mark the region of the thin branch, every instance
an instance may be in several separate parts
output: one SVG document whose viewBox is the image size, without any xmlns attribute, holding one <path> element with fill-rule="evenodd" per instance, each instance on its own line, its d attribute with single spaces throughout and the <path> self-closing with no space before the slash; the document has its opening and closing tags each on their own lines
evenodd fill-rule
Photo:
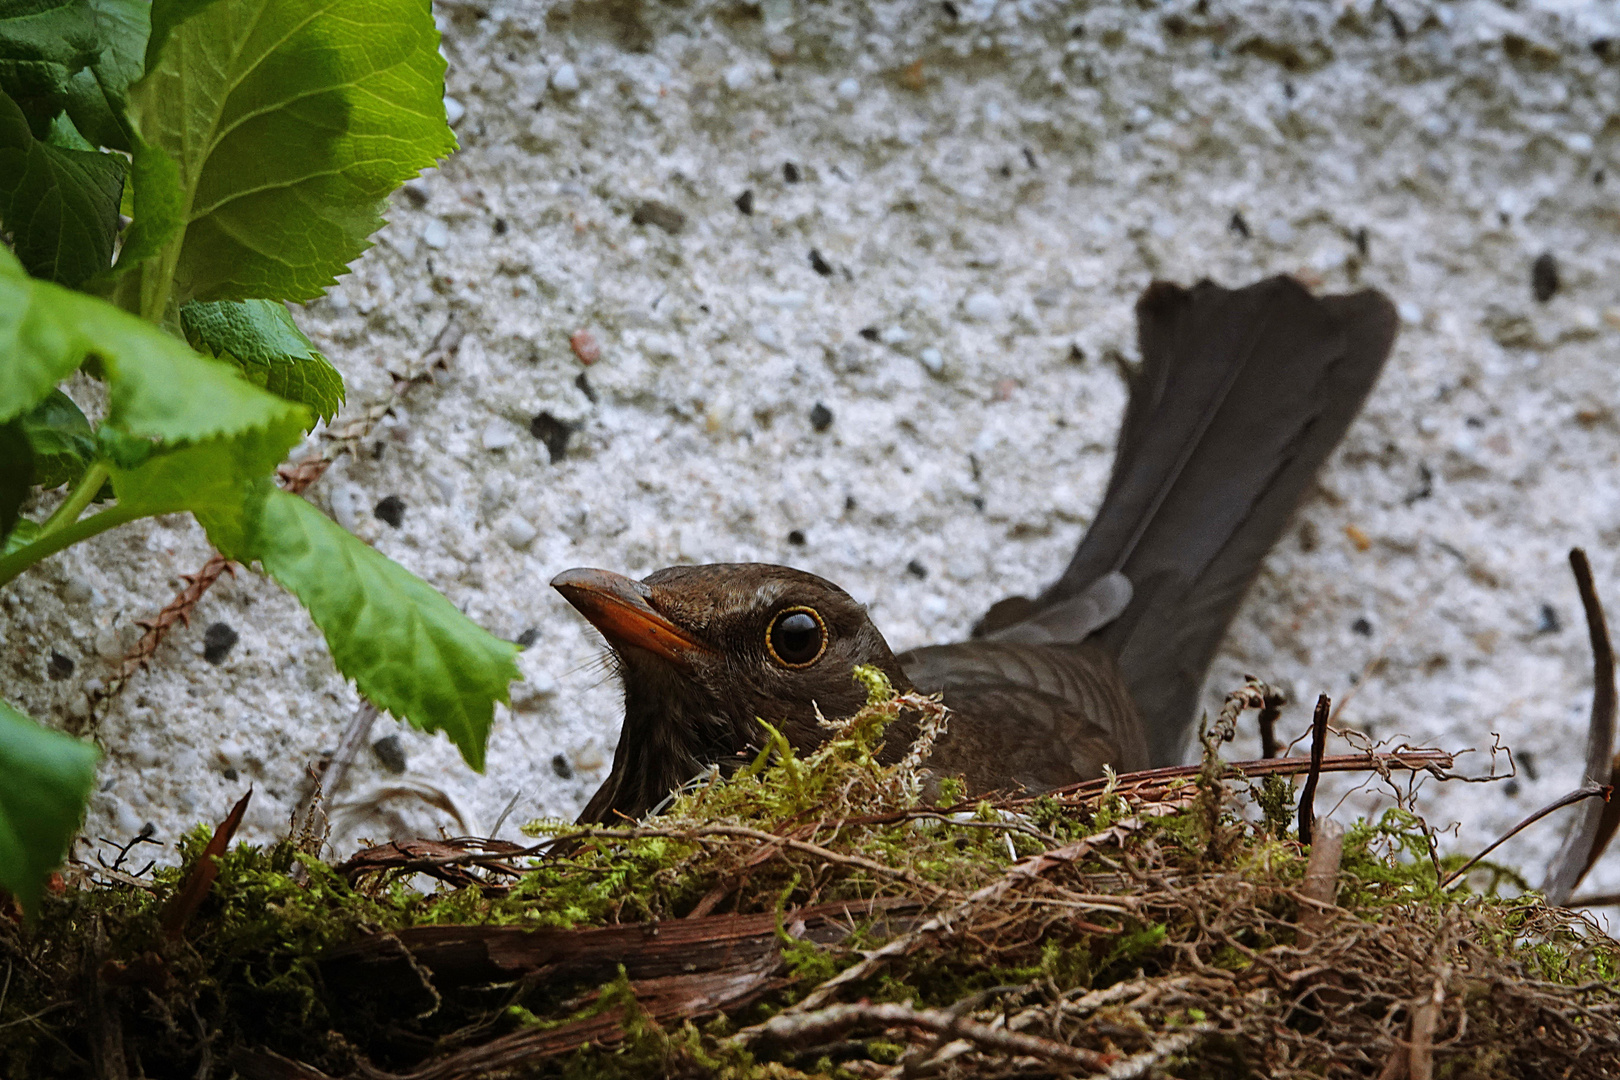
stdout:
<svg viewBox="0 0 1620 1080">
<path fill-rule="evenodd" d="M 1315 819 L 1314 799 L 1324 759 L 1327 725 L 1332 703 L 1326 694 L 1321 694 L 1318 699 L 1313 717 L 1311 753 L 1309 771 L 1301 794 L 1298 811 L 1298 834 L 1300 843 L 1307 846 L 1311 844 L 1312 831 Z"/>
<path fill-rule="evenodd" d="M 1615 660 L 1610 635 L 1584 550 L 1575 547 L 1568 556 L 1586 616 L 1593 659 L 1594 688 L 1589 725 L 1585 778 L 1588 785 L 1599 786 L 1613 783 L 1615 768 L 1613 762 L 1617 696 L 1614 669 Z M 1620 806 L 1606 799 L 1605 803 L 1584 805 L 1548 869 L 1542 888 L 1549 904 L 1564 905 L 1614 833 L 1620 815 Z"/>
<path fill-rule="evenodd" d="M 1578 802 L 1595 797 L 1607 798 L 1611 788 L 1590 784 L 1569 793 L 1536 811 L 1521 821 L 1488 846 L 1463 866 L 1446 877 L 1440 884 L 1441 889 L 1448 888 L 1463 877 L 1471 869 L 1499 846 L 1529 826 L 1560 809 Z"/>
</svg>

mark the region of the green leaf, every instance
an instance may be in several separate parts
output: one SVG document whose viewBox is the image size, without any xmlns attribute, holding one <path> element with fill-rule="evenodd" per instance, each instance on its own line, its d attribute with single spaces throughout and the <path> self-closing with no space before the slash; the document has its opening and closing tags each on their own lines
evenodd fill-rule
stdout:
<svg viewBox="0 0 1620 1080">
<path fill-rule="evenodd" d="M 0 226 L 12 233 L 16 253 L 31 275 L 75 287 L 110 267 L 126 164 L 119 155 L 69 148 L 35 139 L 19 106 L 8 96 L 0 92 Z M 66 133 L 79 135 L 64 116 L 56 141 L 67 141 Z"/>
<path fill-rule="evenodd" d="M 6 704 L 0 702 L 0 775 L 6 779 L 0 786 L 0 886 L 14 894 L 29 915 L 37 912 L 47 875 L 64 862 L 93 788 L 98 752 L 94 745 L 48 729 Z"/>
<path fill-rule="evenodd" d="M 345 399 L 342 377 L 297 327 L 283 302 L 262 300 L 237 301 L 191 302 L 180 309 L 181 326 L 193 347 L 235 364 L 250 382 L 284 398 L 304 404 L 322 420 L 332 420 Z"/>
<path fill-rule="evenodd" d="M 0 541 L 8 538 L 21 517 L 20 508 L 34 485 L 35 463 L 32 448 L 19 420 L 0 425 Z"/>
<path fill-rule="evenodd" d="M 307 299 L 319 295 L 368 245 L 368 237 L 381 223 L 382 199 L 398 185 L 456 147 L 442 107 L 444 64 L 430 8 L 423 0 L 229 0 L 177 10 L 172 0 L 157 0 L 146 75 L 130 90 L 130 116 L 143 142 L 167 155 L 176 166 L 184 227 L 158 261 L 172 271 L 176 300 Z M 142 313 L 161 318 L 168 274 L 160 268 L 160 282 L 145 289 Z M 137 204 L 145 171 L 137 160 Z"/>
<path fill-rule="evenodd" d="M 151 6 L 144 0 L 32 0 L 27 5 L 13 4 L 0 19 L 0 89 L 21 104 L 35 134 L 43 138 L 46 125 L 65 110 L 77 129 L 93 144 L 128 151 L 124 113 L 128 86 L 141 75 Z"/>
<path fill-rule="evenodd" d="M 17 421 L 30 446 L 34 461 L 33 484 L 45 488 L 52 488 L 77 480 L 96 455 L 96 440 L 88 421 L 73 400 L 57 389 Z"/>
<path fill-rule="evenodd" d="M 508 684 L 518 676 L 515 644 L 500 640 L 476 625 L 430 586 L 350 534 L 303 499 L 263 484 L 264 502 L 248 549 L 230 546 L 210 528 L 210 539 L 227 555 L 242 561 L 257 557 L 266 571 L 301 600 L 324 635 L 337 666 L 373 704 L 427 731 L 444 730 L 471 768 L 482 770 L 495 701 L 507 701 Z"/>
<path fill-rule="evenodd" d="M 112 467 L 112 484 L 121 509 L 138 517 L 189 510 L 204 525 L 217 548 L 239 550 L 254 537 L 263 497 L 260 483 L 269 484 L 268 476 L 303 430 L 297 424 L 249 430 L 231 437 L 157 448 L 135 467 Z"/>
<path fill-rule="evenodd" d="M 31 409 L 92 354 L 100 359 L 111 394 L 106 426 L 135 438 L 177 444 L 268 433 L 284 452 L 297 440 L 309 415 L 303 408 L 251 385 L 227 364 L 199 356 L 179 340 L 101 300 L 25 276 L 13 257 L 0 248 L 0 358 L 0 423 Z"/>
</svg>

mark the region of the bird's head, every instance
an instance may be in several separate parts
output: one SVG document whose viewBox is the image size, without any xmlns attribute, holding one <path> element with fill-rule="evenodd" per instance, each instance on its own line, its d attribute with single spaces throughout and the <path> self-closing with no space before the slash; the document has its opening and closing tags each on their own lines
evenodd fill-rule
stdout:
<svg viewBox="0 0 1620 1080">
<path fill-rule="evenodd" d="M 661 569 L 640 581 L 599 569 L 574 569 L 560 574 L 550 583 L 603 634 L 611 648 L 625 691 L 626 715 L 611 775 L 580 817 L 583 822 L 642 816 L 673 789 L 714 763 L 725 769 L 744 761 L 763 744 L 759 718 L 779 728 L 799 750 L 811 748 L 827 737 L 815 715 L 839 719 L 853 714 L 865 703 L 865 690 L 853 680 L 853 667 L 864 663 L 879 668 L 899 690 L 909 686 L 889 646 L 859 604 L 838 586 L 810 573 L 769 564 L 715 564 Z"/>
</svg>

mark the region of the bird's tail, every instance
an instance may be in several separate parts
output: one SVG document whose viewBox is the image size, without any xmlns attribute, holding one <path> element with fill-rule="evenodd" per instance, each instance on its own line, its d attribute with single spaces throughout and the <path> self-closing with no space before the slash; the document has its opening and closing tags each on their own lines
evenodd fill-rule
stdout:
<svg viewBox="0 0 1620 1080">
<path fill-rule="evenodd" d="M 1374 383 L 1393 344 L 1397 319 L 1391 302 L 1375 290 L 1316 299 L 1294 279 L 1278 276 L 1235 291 L 1204 281 L 1190 290 L 1160 282 L 1150 287 L 1136 305 L 1142 365 L 1134 377 L 1111 478 L 1103 504 L 1063 575 L 1036 600 L 998 605 L 980 626 L 989 636 L 1017 638 L 1039 623 L 1045 636 L 1066 623 L 1114 652 L 1143 717 L 1153 765 L 1181 762 L 1204 674 L 1262 560 L 1279 537 L 1317 469 L 1336 446 Z M 1099 610 L 1118 615 L 1097 630 Z"/>
</svg>

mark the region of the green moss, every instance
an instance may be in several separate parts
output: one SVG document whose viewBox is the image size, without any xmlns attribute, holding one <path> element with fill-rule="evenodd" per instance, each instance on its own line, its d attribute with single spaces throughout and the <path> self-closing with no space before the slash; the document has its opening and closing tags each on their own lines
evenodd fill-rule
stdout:
<svg viewBox="0 0 1620 1080">
<path fill-rule="evenodd" d="M 14 958 L 0 1015 L 0 1076 L 74 1075 L 60 1048 L 79 1037 L 82 1016 L 67 1010 L 92 953 L 132 979 L 127 1033 L 148 1075 L 195 1075 L 205 1046 L 217 1061 L 232 1045 L 265 1046 L 343 1076 L 363 1054 L 379 1067 L 408 1072 L 437 1045 L 534 1026 L 550 1028 L 617 1009 L 624 1040 L 582 1049 L 546 1067 L 549 1074 L 584 1077 L 852 1075 L 835 1056 L 743 1051 L 727 1038 L 799 999 L 915 920 L 953 906 L 1044 846 L 993 802 L 980 801 L 959 821 L 939 821 L 916 776 L 879 758 L 892 722 L 926 704 L 899 700 L 867 672 L 870 705 L 803 758 L 772 730 L 757 758 L 733 777 L 692 785 L 653 826 L 671 836 L 595 836 L 563 822 L 539 822 L 534 832 L 576 838 L 568 853 L 535 858 L 505 890 L 443 888 L 423 895 L 402 877 L 373 876 L 352 887 L 327 866 L 282 844 L 265 850 L 239 845 L 220 860 L 218 878 L 177 943 L 160 931 L 162 913 L 208 841 L 205 829 L 182 839 L 183 866 L 158 872 L 151 891 L 122 887 L 72 891 L 48 901 L 36 934 L 0 925 L 0 959 Z M 1092 850 L 1048 876 L 1086 893 L 1114 891 L 1126 910 L 1045 906 L 1038 883 L 1010 890 L 992 919 L 978 925 L 971 914 L 950 934 L 878 970 L 843 996 L 942 1008 L 1012 985 L 1064 996 L 1181 971 L 1191 949 L 1204 966 L 1263 981 L 1269 968 L 1253 956 L 1300 947 L 1292 928 L 1306 854 L 1287 837 L 1293 794 L 1286 784 L 1235 780 L 1164 816 L 1145 815 L 1111 785 L 1091 801 L 1038 798 L 1024 814 L 1028 827 L 1063 844 L 1119 826 Z M 404 985 L 402 1003 L 357 1013 L 325 984 L 322 954 L 362 936 L 426 925 L 492 925 L 563 929 L 683 918 L 713 892 L 722 912 L 776 914 L 785 986 L 727 1017 L 660 1025 L 640 1011 L 624 974 L 600 987 L 565 978 L 436 994 Z M 1459 920 L 1488 953 L 1552 985 L 1607 985 L 1620 975 L 1613 943 L 1556 920 L 1534 899 L 1495 896 L 1508 874 L 1486 867 L 1486 895 L 1439 888 L 1423 822 L 1403 810 L 1348 830 L 1338 902 L 1371 926 L 1408 925 L 1421 918 Z M 888 897 L 926 900 L 924 912 L 859 920 L 841 946 L 821 947 L 787 932 L 786 911 L 807 904 Z M 1196 1042 L 1169 1073 L 1223 1076 L 1258 1069 L 1253 1043 L 1230 1035 Z M 1182 1026 L 1216 1014 L 1235 1032 L 1229 1010 L 1180 1005 L 1156 1014 L 1126 1009 L 1112 1022 L 1120 1032 Z M 833 861 L 780 843 L 711 833 L 716 823 L 802 840 L 834 853 Z M 905 1048 L 884 1039 L 854 1039 L 841 1052 L 892 1065 Z M 1464 997 L 1492 1037 L 1515 1037 L 1482 991 Z M 1234 812 L 1231 798 L 1245 794 L 1260 808 L 1258 822 Z M 935 793 L 945 805 L 961 805 L 947 779 Z M 1245 906 L 1233 908 L 1223 881 L 1241 886 Z M 164 977 L 142 984 L 143 963 Z"/>
</svg>

